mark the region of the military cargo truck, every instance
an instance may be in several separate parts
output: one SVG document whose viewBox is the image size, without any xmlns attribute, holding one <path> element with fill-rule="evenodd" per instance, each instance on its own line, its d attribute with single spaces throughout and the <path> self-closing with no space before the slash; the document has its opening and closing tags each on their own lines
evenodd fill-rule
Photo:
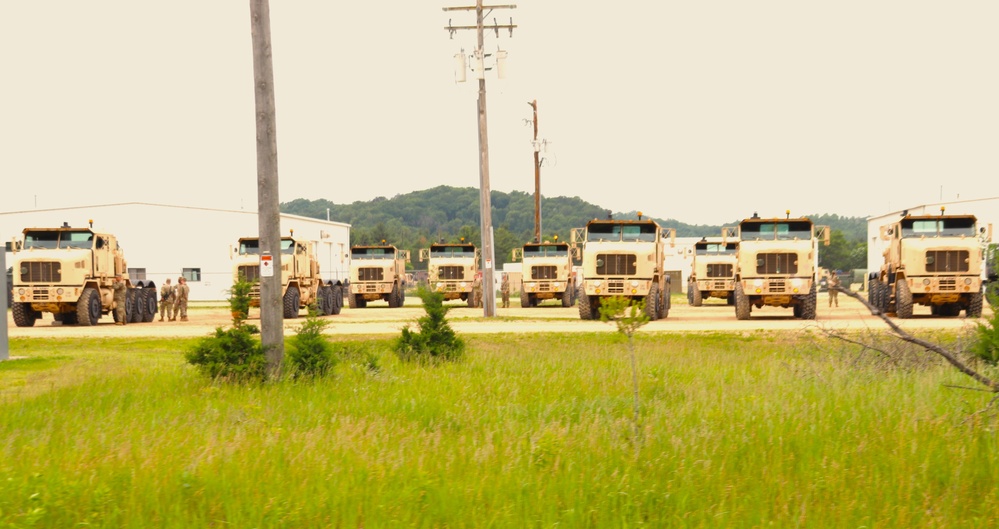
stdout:
<svg viewBox="0 0 999 529">
<path fill-rule="evenodd" d="M 481 273 L 479 269 L 480 251 L 474 245 L 465 243 L 463 239 L 461 243 L 446 243 L 442 242 L 433 244 L 428 248 L 420 249 L 420 262 L 428 261 L 428 276 L 429 288 L 433 291 L 443 293 L 445 300 L 451 300 L 460 299 L 467 302 L 469 307 L 482 307 L 481 284 Z"/>
<path fill-rule="evenodd" d="M 339 281 L 322 279 L 313 242 L 296 239 L 292 235 L 280 239 L 280 259 L 274 259 L 275 273 L 281 273 L 283 318 L 292 319 L 299 317 L 300 310 L 314 303 L 320 315 L 340 314 L 343 304 L 343 284 Z M 240 278 L 257 283 L 252 286 L 249 303 L 254 307 L 260 307 L 260 242 L 258 237 L 245 237 L 239 239 L 234 258 L 233 271 L 234 282 Z"/>
<path fill-rule="evenodd" d="M 410 261 L 409 250 L 398 250 L 395 246 L 382 244 L 374 246 L 351 246 L 350 281 L 348 303 L 351 308 L 364 308 L 369 301 L 385 300 L 391 308 L 403 306 L 405 299 L 406 277 L 406 263 Z"/>
<path fill-rule="evenodd" d="M 127 288 L 125 314 L 127 322 L 150 322 L 158 310 L 157 289 L 152 281 L 131 281 L 123 251 L 114 235 L 92 231 L 92 222 L 88 228 L 74 228 L 66 224 L 58 228 L 26 228 L 21 239 L 12 241 L 13 260 L 12 273 L 12 313 L 16 326 L 29 328 L 46 312 L 52 313 L 55 320 L 64 324 L 96 325 L 102 316 L 111 312 L 116 322 L 118 317 L 113 311 L 113 293 L 112 286 L 116 274 L 122 274 Z"/>
<path fill-rule="evenodd" d="M 880 228 L 881 239 L 890 242 L 884 253 L 884 261 L 879 271 L 871 273 L 868 280 L 869 302 L 883 313 L 895 313 L 898 318 L 912 318 L 914 305 L 930 306 L 931 316 L 957 316 L 963 309 L 968 317 L 981 316 L 983 304 L 983 275 L 985 256 L 985 247 L 991 238 L 991 225 L 978 229 L 976 216 L 970 215 L 945 215 L 942 207 L 940 215 L 904 215 L 895 222 Z"/>
<path fill-rule="evenodd" d="M 520 300 L 522 308 L 536 307 L 539 302 L 548 299 L 558 299 L 563 307 L 570 307 L 575 303 L 576 287 L 573 269 L 573 252 L 568 243 L 558 241 L 556 235 L 553 241 L 527 243 L 521 248 L 515 248 L 512 252 L 513 261 L 522 260 L 522 269 L 520 289 Z"/>
<path fill-rule="evenodd" d="M 718 298 L 726 300 L 728 305 L 734 305 L 736 255 L 739 243 L 736 236 L 737 230 L 733 229 L 731 237 L 705 237 L 695 243 L 692 253 L 691 273 L 688 278 L 687 298 L 690 306 L 701 307 L 705 298 Z"/>
<path fill-rule="evenodd" d="M 739 245 L 737 250 L 734 302 L 737 320 L 749 319 L 752 307 L 760 308 L 766 306 L 792 308 L 794 317 L 809 320 L 815 319 L 817 312 L 816 300 L 817 296 L 818 249 L 820 236 L 825 245 L 829 245 L 829 229 L 823 226 L 814 226 L 809 218 L 790 218 L 788 211 L 786 218 L 763 219 L 756 215 L 741 222 L 739 228 Z"/>
<path fill-rule="evenodd" d="M 622 297 L 645 301 L 645 310 L 650 320 L 657 320 L 669 316 L 671 288 L 670 280 L 664 269 L 665 249 L 667 244 L 675 245 L 675 230 L 661 228 L 654 220 L 646 219 L 639 213 L 639 220 L 591 220 L 582 231 L 582 278 L 580 282 L 577 304 L 581 320 L 599 319 L 599 309 L 602 299 L 609 297 Z"/>
</svg>

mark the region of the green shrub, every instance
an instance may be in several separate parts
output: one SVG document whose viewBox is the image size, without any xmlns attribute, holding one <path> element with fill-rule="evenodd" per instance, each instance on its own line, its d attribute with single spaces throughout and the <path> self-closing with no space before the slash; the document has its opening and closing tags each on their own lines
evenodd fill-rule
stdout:
<svg viewBox="0 0 999 529">
<path fill-rule="evenodd" d="M 238 278 L 229 289 L 230 296 L 228 299 L 232 315 L 234 326 L 239 326 L 248 318 L 250 306 L 250 295 L 254 282 L 247 281 L 241 273 Z"/>
<path fill-rule="evenodd" d="M 402 329 L 402 334 L 395 342 L 394 347 L 395 351 L 401 360 L 407 361 L 433 362 L 438 361 L 455 361 L 460 360 L 464 352 L 465 344 L 450 327 L 445 318 L 448 308 L 443 305 L 443 294 L 430 291 L 424 288 L 419 288 L 416 293 L 422 300 L 426 315 L 418 319 L 419 332 L 412 332 L 408 326 Z"/>
<path fill-rule="evenodd" d="M 976 331 L 977 340 L 973 343 L 971 348 L 975 355 L 983 360 L 990 365 L 994 366 L 999 364 L 999 311 L 994 311 L 987 324 L 978 323 Z"/>
<path fill-rule="evenodd" d="M 245 325 L 235 325 L 229 329 L 217 328 L 214 335 L 200 339 L 185 355 L 186 360 L 197 368 L 199 372 L 213 379 L 234 382 L 262 381 L 266 379 L 267 363 L 263 346 L 253 335 L 253 327 Z"/>
<path fill-rule="evenodd" d="M 310 306 L 309 315 L 299 328 L 295 336 L 289 340 L 287 359 L 293 377 L 306 376 L 324 376 L 329 373 L 338 362 L 338 357 L 334 353 L 334 348 L 323 332 L 330 322 L 319 317 L 318 312 Z"/>
</svg>

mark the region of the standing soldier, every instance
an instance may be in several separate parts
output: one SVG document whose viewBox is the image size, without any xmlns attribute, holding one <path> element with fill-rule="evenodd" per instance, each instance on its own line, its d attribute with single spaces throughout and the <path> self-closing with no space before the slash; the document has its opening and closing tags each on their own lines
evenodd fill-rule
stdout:
<svg viewBox="0 0 999 529">
<path fill-rule="evenodd" d="M 187 308 L 189 288 L 184 277 L 178 277 L 178 284 L 175 289 L 175 296 L 176 300 L 174 306 L 174 316 L 169 319 L 174 322 L 179 314 L 181 321 L 188 321 L 187 314 Z"/>
<path fill-rule="evenodd" d="M 841 284 L 838 274 L 835 272 L 831 272 L 829 278 L 828 282 L 829 300 L 829 307 L 833 307 L 834 302 L 836 307 L 838 307 L 838 290 Z"/>
<path fill-rule="evenodd" d="M 508 308 L 510 304 L 509 302 L 510 292 L 510 284 L 508 274 L 504 273 L 502 276 L 501 286 L 502 302 L 502 308 Z"/>
<path fill-rule="evenodd" d="M 121 273 L 115 275 L 114 281 L 112 285 L 114 309 L 116 318 L 116 325 L 126 325 L 126 304 L 127 286 L 123 279 Z"/>
<path fill-rule="evenodd" d="M 167 278 L 164 284 L 161 288 L 160 295 L 161 300 L 160 309 L 160 317 L 159 321 L 164 321 L 164 314 L 171 322 L 174 318 L 173 313 L 174 296 L 175 288 L 171 283 L 171 279 Z"/>
</svg>

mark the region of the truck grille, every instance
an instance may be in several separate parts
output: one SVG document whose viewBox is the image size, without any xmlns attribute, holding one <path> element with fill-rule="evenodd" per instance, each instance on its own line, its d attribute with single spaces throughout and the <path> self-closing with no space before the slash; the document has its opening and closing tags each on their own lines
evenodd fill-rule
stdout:
<svg viewBox="0 0 999 529">
<path fill-rule="evenodd" d="M 940 291 L 957 291 L 957 283 L 956 278 L 941 278 L 938 283 L 938 287 Z"/>
<path fill-rule="evenodd" d="M 252 282 L 259 280 L 259 266 L 253 265 L 242 265 L 238 267 L 238 274 L 242 277 L 247 281 Z"/>
<path fill-rule="evenodd" d="M 61 282 L 61 262 L 22 262 L 20 265 L 20 280 L 23 282 L 37 282 L 56 283 Z"/>
<path fill-rule="evenodd" d="M 377 293 L 378 289 L 378 285 L 374 284 L 365 284 L 367 285 L 363 285 L 365 293 Z"/>
<path fill-rule="evenodd" d="M 795 253 L 759 253 L 757 256 L 757 274 L 796 274 L 798 269 L 797 256 Z"/>
<path fill-rule="evenodd" d="M 710 281 L 710 290 L 727 290 L 732 288 L 728 281 L 720 280 Z"/>
<path fill-rule="evenodd" d="M 557 275 L 557 266 L 546 265 L 544 266 L 533 266 L 531 269 L 531 278 L 535 280 L 549 280 L 556 279 Z"/>
<path fill-rule="evenodd" d="M 384 269 L 377 267 L 371 267 L 367 268 L 358 268 L 358 281 L 382 281 L 384 278 Z"/>
<path fill-rule="evenodd" d="M 733 268 L 732 264 L 708 264 L 706 272 L 708 278 L 717 278 L 719 277 L 728 278 L 733 276 Z"/>
<path fill-rule="evenodd" d="M 772 279 L 768 281 L 768 289 L 770 293 L 785 293 L 787 290 L 787 286 L 785 280 L 781 279 Z"/>
<path fill-rule="evenodd" d="M 926 252 L 926 272 L 969 272 L 969 252 L 966 250 L 932 250 Z"/>
<path fill-rule="evenodd" d="M 464 267 L 460 266 L 455 266 L 440 266 L 438 270 L 438 280 L 460 280 L 464 279 Z"/>
<path fill-rule="evenodd" d="M 637 272 L 636 263 L 636 256 L 633 254 L 598 254 L 596 257 L 596 275 L 633 275 Z"/>
<path fill-rule="evenodd" d="M 625 281 L 607 281 L 607 292 L 610 294 L 624 294 Z"/>
</svg>

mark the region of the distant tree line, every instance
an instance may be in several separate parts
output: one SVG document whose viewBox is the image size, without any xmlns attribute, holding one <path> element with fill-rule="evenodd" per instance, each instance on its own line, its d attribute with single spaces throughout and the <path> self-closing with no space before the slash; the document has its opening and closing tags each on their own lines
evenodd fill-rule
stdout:
<svg viewBox="0 0 999 529">
<path fill-rule="evenodd" d="M 457 242 L 462 238 L 479 246 L 480 238 L 479 190 L 474 188 L 439 187 L 391 197 L 377 197 L 371 201 L 337 204 L 325 199 L 297 199 L 281 204 L 281 212 L 319 219 L 329 218 L 351 224 L 350 245 L 378 244 L 382 241 L 410 251 L 414 259 L 413 268 L 422 269 L 427 265 L 415 262 L 420 248 L 425 248 L 435 241 Z M 511 250 L 533 240 L 535 215 L 533 194 L 517 191 L 506 193 L 493 190 L 490 194 L 494 232 L 495 258 L 499 264 L 510 262 Z M 606 209 L 576 197 L 542 197 L 542 239 L 551 240 L 556 236 L 568 242 L 572 228 L 581 228 L 593 218 L 607 218 L 610 212 Z M 866 221 L 861 218 L 849 218 L 836 215 L 817 215 L 812 218 L 817 224 L 832 225 L 834 238 L 842 237 L 841 245 L 863 244 L 861 266 L 866 262 Z M 692 225 L 669 219 L 656 219 L 662 226 L 676 229 L 678 237 L 712 236 L 721 233 L 722 226 Z M 615 218 L 636 218 L 637 212 L 613 214 Z M 737 225 L 739 218 L 726 225 Z M 851 245 L 846 254 L 852 254 L 854 249 Z"/>
</svg>

